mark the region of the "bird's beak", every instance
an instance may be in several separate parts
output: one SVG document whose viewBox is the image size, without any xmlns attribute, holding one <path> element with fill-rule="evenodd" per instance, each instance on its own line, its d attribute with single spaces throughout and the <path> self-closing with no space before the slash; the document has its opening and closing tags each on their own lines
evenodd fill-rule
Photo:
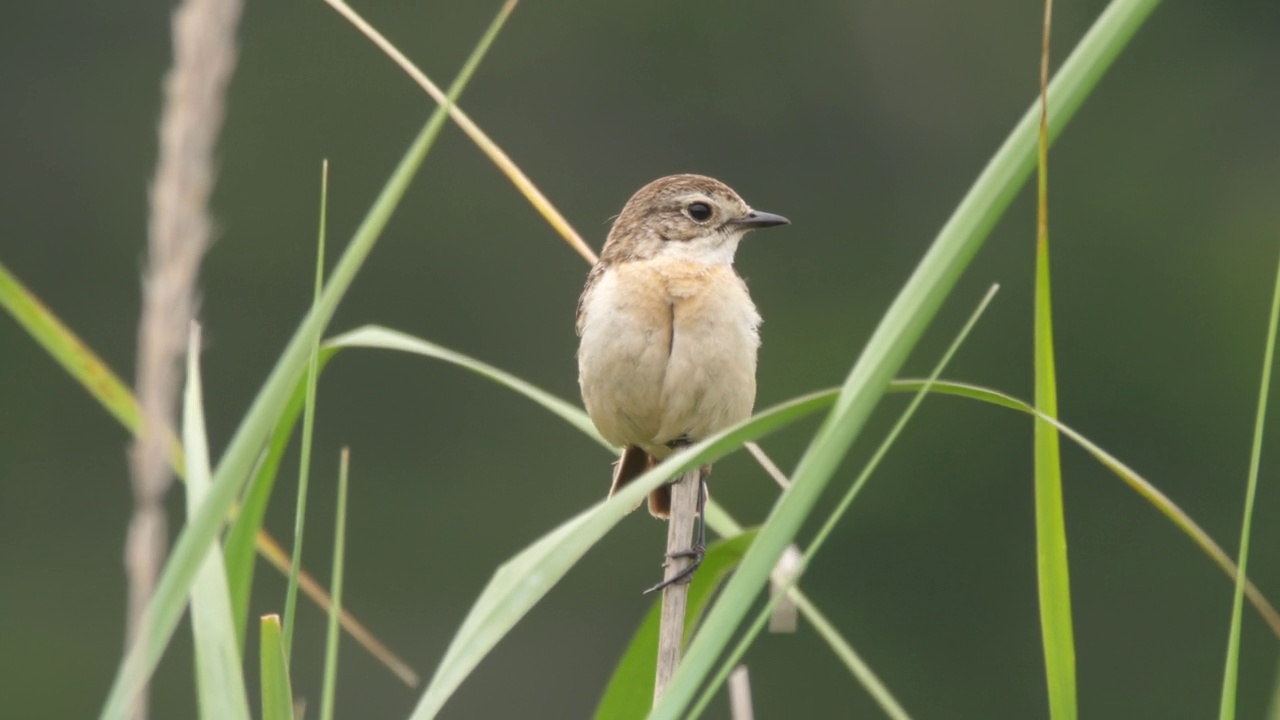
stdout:
<svg viewBox="0 0 1280 720">
<path fill-rule="evenodd" d="M 746 215 L 733 221 L 733 223 L 749 229 L 764 228 L 791 224 L 788 219 L 780 215 L 762 211 L 752 210 Z"/>
</svg>

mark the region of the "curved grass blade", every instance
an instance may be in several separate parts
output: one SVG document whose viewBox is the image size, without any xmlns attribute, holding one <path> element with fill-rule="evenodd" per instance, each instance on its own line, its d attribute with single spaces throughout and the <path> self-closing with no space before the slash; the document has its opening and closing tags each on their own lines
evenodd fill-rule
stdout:
<svg viewBox="0 0 1280 720">
<path fill-rule="evenodd" d="M 280 619 L 278 615 L 263 615 L 260 620 L 260 647 L 261 707 L 263 720 L 293 720 L 292 693 L 287 661 L 284 652 Z"/>
<path fill-rule="evenodd" d="M 1280 269 L 1278 269 L 1275 283 L 1258 400 L 1242 524 L 1238 565 L 1239 570 L 1235 584 L 1227 654 L 1224 666 L 1224 677 L 1220 705 L 1220 720 L 1234 720 L 1236 713 L 1236 702 L 1244 584 L 1243 580 L 1247 575 L 1247 568 L 1252 517 L 1257 488 L 1264 429 L 1277 333 L 1277 326 L 1280 322 Z"/>
<path fill-rule="evenodd" d="M 939 380 L 930 392 L 978 401 L 1025 413 L 1055 427 L 1059 433 L 1070 439 L 1118 477 L 1165 516 L 1197 545 L 1234 582 L 1238 576 L 1237 569 L 1230 557 L 1202 528 L 1173 501 L 1137 472 L 1071 427 L 1052 417 L 1039 412 L 1030 404 L 1005 393 L 971 384 Z M 1280 614 L 1253 583 L 1246 579 L 1244 593 L 1276 637 L 1280 639 Z M 921 380 L 901 379 L 891 383 L 890 391 L 899 392 L 917 391 L 925 382 Z"/>
<path fill-rule="evenodd" d="M 349 347 L 356 347 L 394 350 L 416 354 L 444 361 L 470 371 L 515 391 L 534 401 L 607 448 L 612 448 L 598 433 L 589 418 L 583 410 L 513 375 L 486 363 L 428 341 L 391 329 L 370 325 L 342 334 L 324 341 L 323 347 L 328 350 Z"/>
<path fill-rule="evenodd" d="M 671 477 L 694 467 L 713 462 L 750 440 L 782 427 L 825 407 L 829 400 L 825 395 L 809 395 L 778 405 L 714 436 L 674 454 L 633 481 L 612 497 L 586 510 L 562 524 L 499 567 L 457 632 L 411 718 L 421 720 L 434 717 L 460 684 L 497 643 L 568 571 L 606 532 L 619 522 L 651 491 Z"/>
<path fill-rule="evenodd" d="M 242 674 L 242 664 L 220 545 L 213 541 L 201 563 L 190 593 L 191 618 L 194 640 L 197 694 L 200 716 L 206 720 L 250 720 L 249 706 Z M 187 475 L 186 502 L 188 516 L 196 514 L 210 492 L 211 476 L 203 410 L 199 359 L 200 349 L 199 326 L 193 322 L 189 333 L 187 375 L 183 409 L 183 444 L 186 449 Z"/>
<path fill-rule="evenodd" d="M 279 419 L 297 382 L 302 376 L 315 338 L 319 336 L 357 273 L 442 128 L 448 113 L 443 107 L 434 112 L 393 173 L 338 262 L 319 302 L 308 312 L 237 429 L 214 474 L 213 488 L 206 502 L 179 535 L 143 619 L 148 643 L 132 646 L 119 670 L 101 714 L 105 718 L 124 718 L 143 681 L 150 677 L 180 618 L 199 560 L 215 540 L 220 528 L 248 479 L 256 458 Z M 501 10 L 450 88 L 450 102 L 461 92 L 514 5 L 509 1 Z"/>
<path fill-rule="evenodd" d="M 681 716 L 743 619 L 749 605 L 738 597 L 755 598 L 764 588 L 772 568 L 812 510 L 825 487 L 892 378 L 995 223 L 1031 171 L 1037 117 L 1034 108 L 1025 115 L 970 190 L 888 310 L 851 371 L 833 407 L 798 464 L 791 489 L 784 493 L 761 529 L 760 535 L 725 588 L 725 600 L 714 606 L 651 717 L 669 720 Z M 1060 132 L 1101 75 L 1156 4 L 1155 0 L 1113 0 L 1064 64 L 1049 93 L 1061 110 L 1050 121 L 1051 136 Z"/>
<path fill-rule="evenodd" d="M 627 720 L 644 718 L 652 701 L 661 605 L 657 600 L 651 606 L 620 660 L 607 686 L 594 715 L 597 720 Z M 685 640 L 686 644 L 716 590 L 736 565 L 755 536 L 752 530 L 715 543 L 708 548 L 703 562 L 690 584 L 685 626 Z"/>
</svg>

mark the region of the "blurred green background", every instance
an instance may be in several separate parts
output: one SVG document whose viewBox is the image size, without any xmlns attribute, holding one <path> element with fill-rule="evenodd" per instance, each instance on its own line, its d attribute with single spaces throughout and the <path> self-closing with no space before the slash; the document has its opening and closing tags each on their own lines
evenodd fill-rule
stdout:
<svg viewBox="0 0 1280 720">
<path fill-rule="evenodd" d="M 747 239 L 738 263 L 764 316 L 758 407 L 839 382 L 914 263 L 1036 91 L 1041 3 L 1004 0 L 947 3 L 901 0 L 790 3 L 561 0 L 521 4 L 461 102 L 597 248 L 629 193 L 661 174 L 698 171 L 725 179 L 756 207 L 788 215 L 794 226 Z M 1054 148 L 1050 189 L 1061 416 L 1152 480 L 1235 554 L 1279 227 L 1280 9 L 1268 2 L 1168 3 L 1155 13 Z M 321 382 L 306 567 L 327 580 L 338 448 L 353 448 L 346 602 L 426 677 L 497 564 L 607 491 L 610 458 L 590 441 L 525 401 L 454 368 L 407 356 L 367 351 L 340 356 Z M 945 398 L 928 401 L 804 580 L 805 587 L 917 718 L 1033 718 L 1046 716 L 1034 576 L 1030 420 L 1005 411 Z M 221 449 L 310 300 L 320 159 L 331 159 L 330 243 L 343 244 L 433 104 L 396 68 L 322 2 L 248 2 L 213 203 L 220 231 L 202 272 L 205 383 L 213 448 Z M 0 25 L 0 258 L 124 377 L 131 379 L 161 76 L 170 64 L 167 2 L 16 4 Z M 0 325 L 0 691 L 12 716 L 81 717 L 97 712 L 121 652 L 125 589 L 121 556 L 129 508 L 125 433 L 6 316 Z M 457 128 L 448 128 L 331 326 L 335 332 L 373 321 L 447 344 L 577 401 L 573 311 L 587 269 Z M 1226 577 L 1166 520 L 1080 451 L 1063 446 L 1082 716 L 1092 718 L 1207 718 L 1217 706 L 1232 592 Z M 665 528 L 638 512 L 607 537 L 464 684 L 445 717 L 586 717 L 649 600 L 638 592 L 656 579 Z M 925 373 L 991 282 L 1004 288 L 946 375 L 1029 397 L 1034 210 L 1026 191 L 1001 222 L 904 371 Z M 878 717 L 872 703 L 804 624 L 796 636 L 763 636 L 748 656 L 758 717 Z M 440 83 L 447 83 L 498 7 L 497 1 L 361 2 L 356 7 Z M 337 706 L 342 717 L 404 717 L 417 697 L 344 637 Z M 1280 423 L 1273 423 L 1264 455 L 1251 572 L 1267 596 L 1280 601 L 1280 510 L 1274 466 Z M 762 520 L 777 492 L 761 470 L 741 452 L 717 465 L 714 496 L 745 524 Z M 1245 609 L 1240 717 L 1261 717 L 1276 679 L 1277 640 Z M 193 715 L 188 629 L 184 623 L 154 682 L 154 718 Z M 301 604 L 294 689 L 317 705 L 324 627 L 321 611 Z M 1053 54 L 1059 62 L 1106 3 L 1059 3 Z M 891 396 L 833 485 L 834 502 L 905 399 Z M 278 538 L 290 536 L 297 453 L 291 451 L 267 524 Z M 814 421 L 762 443 L 784 468 L 794 467 Z M 260 567 L 254 613 L 280 609 L 285 581 Z"/>
</svg>

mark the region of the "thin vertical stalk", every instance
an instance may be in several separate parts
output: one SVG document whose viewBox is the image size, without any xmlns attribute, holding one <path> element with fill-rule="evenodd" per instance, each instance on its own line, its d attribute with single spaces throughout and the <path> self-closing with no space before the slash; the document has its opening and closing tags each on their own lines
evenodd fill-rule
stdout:
<svg viewBox="0 0 1280 720">
<path fill-rule="evenodd" d="M 317 334 L 312 345 L 306 380 L 306 388 L 302 434 L 300 445 L 299 481 L 294 524 L 294 541 L 285 602 L 283 640 L 286 660 L 291 660 L 291 655 L 299 575 L 301 568 L 312 443 L 313 439 L 316 393 L 318 377 L 319 339 Z M 318 304 L 324 280 L 328 174 L 328 160 L 322 163 L 321 199 L 313 299 L 313 306 Z"/>
</svg>

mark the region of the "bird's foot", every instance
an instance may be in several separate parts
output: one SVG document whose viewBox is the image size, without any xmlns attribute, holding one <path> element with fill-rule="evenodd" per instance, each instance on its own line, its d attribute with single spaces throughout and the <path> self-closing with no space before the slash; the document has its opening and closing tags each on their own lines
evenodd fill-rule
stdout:
<svg viewBox="0 0 1280 720">
<path fill-rule="evenodd" d="M 691 562 L 669 578 L 646 590 L 642 594 L 649 594 L 660 590 L 674 584 L 690 582 L 694 573 L 701 565 L 705 556 L 705 547 L 701 544 L 697 544 L 686 550 L 667 554 L 668 563 L 664 563 L 664 567 L 668 564 L 670 559 L 691 558 Z"/>
</svg>

